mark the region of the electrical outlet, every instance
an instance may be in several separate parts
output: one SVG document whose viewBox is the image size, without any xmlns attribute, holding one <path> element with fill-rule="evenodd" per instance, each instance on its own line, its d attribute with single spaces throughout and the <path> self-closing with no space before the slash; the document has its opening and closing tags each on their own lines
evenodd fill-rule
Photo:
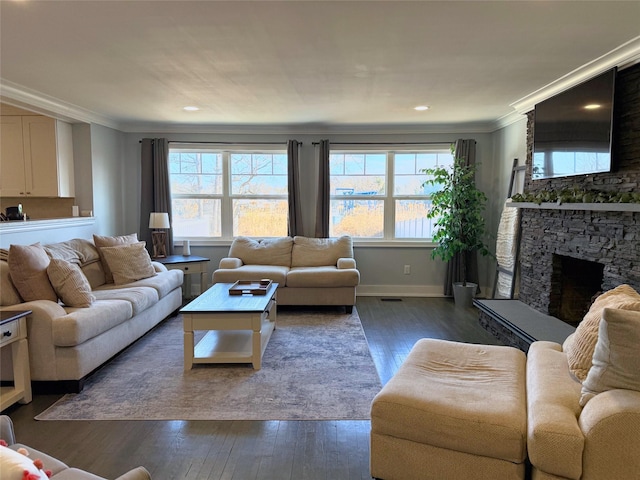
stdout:
<svg viewBox="0 0 640 480">
<path fill-rule="evenodd" d="M 410 265 L 404 265 L 404 273 L 405 275 L 409 275 L 411 273 L 411 269 Z"/>
</svg>

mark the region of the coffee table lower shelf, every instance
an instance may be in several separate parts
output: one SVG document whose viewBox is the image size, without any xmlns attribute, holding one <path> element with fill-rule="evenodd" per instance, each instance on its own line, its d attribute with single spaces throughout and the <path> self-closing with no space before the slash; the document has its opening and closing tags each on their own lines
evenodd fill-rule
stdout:
<svg viewBox="0 0 640 480">
<path fill-rule="evenodd" d="M 236 330 L 228 331 L 222 330 L 208 331 L 204 337 L 195 345 L 192 363 L 197 364 L 232 363 L 252 363 L 255 370 L 261 369 L 261 360 L 276 323 L 268 320 L 262 324 L 261 332 L 255 332 L 247 330 Z"/>
</svg>

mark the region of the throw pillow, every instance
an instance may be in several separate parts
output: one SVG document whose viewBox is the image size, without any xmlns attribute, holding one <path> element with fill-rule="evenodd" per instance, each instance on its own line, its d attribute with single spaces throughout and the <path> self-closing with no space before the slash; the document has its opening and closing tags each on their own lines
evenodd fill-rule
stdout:
<svg viewBox="0 0 640 480">
<path fill-rule="evenodd" d="M 583 383 L 580 405 L 584 406 L 589 400 L 599 393 L 613 389 L 622 389 L 640 391 L 640 358 L 638 347 L 640 343 L 640 312 L 612 309 L 606 308 L 603 313 L 599 326 L 598 338 L 593 357 L 593 365 Z"/>
<path fill-rule="evenodd" d="M 23 452 L 21 453 L 4 446 L 0 446 L 0 470 L 3 480 L 22 480 L 26 478 L 30 480 L 48 480 L 48 476 L 46 472 L 34 464 L 33 460 L 29 459 L 26 449 L 19 449 Z M 37 461 L 39 466 L 43 462 Z"/>
<path fill-rule="evenodd" d="M 585 380 L 592 364 L 592 359 L 598 337 L 598 329 L 604 308 L 611 308 L 640 311 L 640 294 L 628 285 L 621 285 L 600 295 L 594 302 L 582 321 L 578 326 L 571 340 L 566 342 L 564 346 L 570 371 L 582 382 Z"/>
<path fill-rule="evenodd" d="M 45 300 L 49 300 L 57 302 L 58 298 L 50 282 L 46 270 L 49 264 L 50 260 L 44 249 L 40 243 L 26 246 L 20 245 L 11 245 L 9 250 L 8 263 L 10 276 L 13 284 L 24 301 Z"/>
<path fill-rule="evenodd" d="M 112 247 L 103 247 L 101 250 L 112 273 L 115 285 L 119 285 L 129 283 L 156 275 L 156 272 L 151 262 L 151 259 L 145 247 L 146 242 L 140 242 Z"/>
<path fill-rule="evenodd" d="M 105 236 L 93 235 L 94 244 L 98 248 L 98 252 L 104 269 L 106 283 L 113 283 L 114 281 L 110 268 L 102 252 L 102 247 L 110 247 L 134 243 L 138 242 L 137 232 L 129 235 L 119 236 Z"/>
<path fill-rule="evenodd" d="M 91 292 L 91 286 L 79 267 L 76 265 L 61 259 L 52 259 L 47 269 L 47 273 L 55 291 L 64 304 L 70 307 L 89 307 L 95 299 Z"/>
</svg>

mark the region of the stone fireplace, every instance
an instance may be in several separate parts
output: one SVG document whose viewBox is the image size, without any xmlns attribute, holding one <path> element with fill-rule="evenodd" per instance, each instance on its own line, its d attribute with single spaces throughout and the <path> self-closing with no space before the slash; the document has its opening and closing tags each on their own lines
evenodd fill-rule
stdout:
<svg viewBox="0 0 640 480">
<path fill-rule="evenodd" d="M 579 203 L 560 207 L 542 208 L 523 208 L 522 213 L 522 229 L 520 255 L 520 277 L 519 300 L 539 311 L 574 324 L 582 318 L 594 295 L 625 283 L 640 291 L 640 211 L 613 211 L 619 208 L 601 205 L 595 210 Z M 640 188 L 640 64 L 618 72 L 615 103 L 616 113 L 613 136 L 613 157 L 616 167 L 609 173 L 533 181 L 528 168 L 524 191 L 533 192 L 546 189 L 576 188 L 637 192 Z M 534 120 L 532 111 L 528 118 L 528 144 L 527 165 L 531 166 Z"/>
</svg>

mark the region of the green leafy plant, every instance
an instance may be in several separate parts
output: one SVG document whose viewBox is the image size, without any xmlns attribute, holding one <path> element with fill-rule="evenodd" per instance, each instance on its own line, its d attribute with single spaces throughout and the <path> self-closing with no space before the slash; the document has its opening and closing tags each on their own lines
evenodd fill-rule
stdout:
<svg viewBox="0 0 640 480">
<path fill-rule="evenodd" d="M 485 231 L 485 221 L 483 215 L 487 199 L 486 195 L 475 186 L 475 175 L 477 164 L 468 165 L 464 159 L 456 158 L 451 168 L 437 167 L 422 170 L 430 177 L 423 185 L 438 186 L 438 190 L 431 195 L 432 206 L 427 215 L 431 219 L 436 219 L 433 241 L 437 243 L 431 254 L 432 258 L 440 257 L 443 261 L 448 261 L 460 254 L 462 281 L 466 286 L 467 264 L 467 253 L 477 251 L 484 256 L 490 253 L 484 241 Z"/>
</svg>

